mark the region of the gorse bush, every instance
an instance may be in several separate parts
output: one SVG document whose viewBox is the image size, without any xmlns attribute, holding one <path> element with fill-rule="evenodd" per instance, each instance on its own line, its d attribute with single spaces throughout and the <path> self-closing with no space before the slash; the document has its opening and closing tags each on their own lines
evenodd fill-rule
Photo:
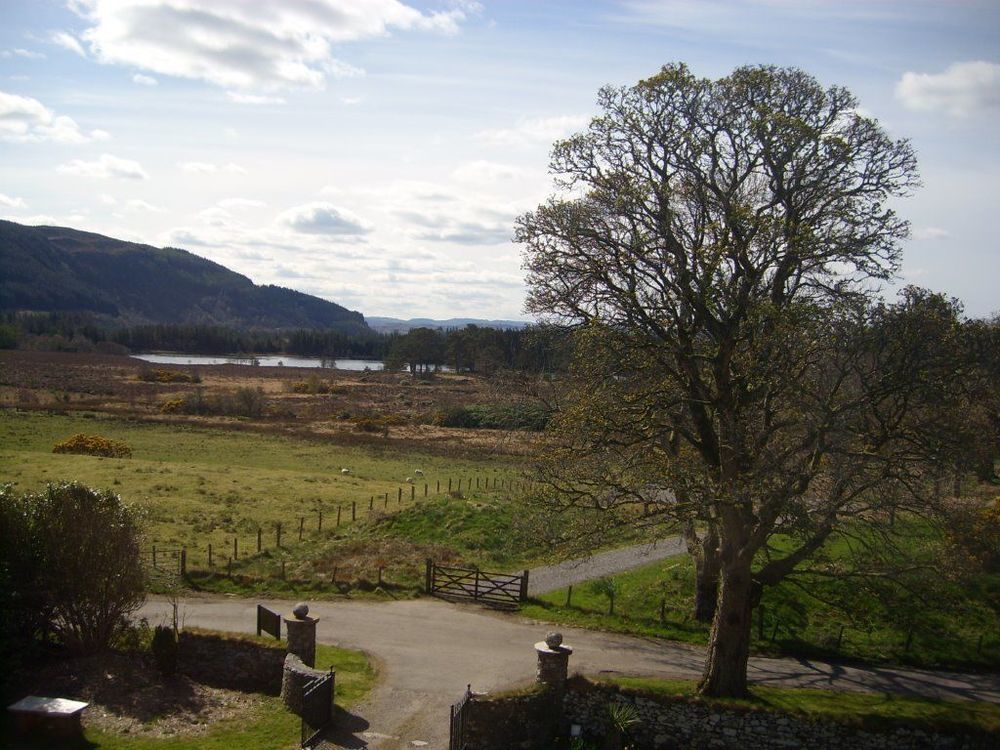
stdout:
<svg viewBox="0 0 1000 750">
<path fill-rule="evenodd" d="M 201 383 L 201 378 L 196 372 L 188 373 L 181 371 L 160 368 L 156 369 L 144 369 L 139 372 L 136 377 L 137 380 L 148 382 L 171 383 Z"/>
<path fill-rule="evenodd" d="M 528 430 L 537 431 L 545 430 L 551 414 L 543 405 L 535 403 L 516 403 L 514 404 L 481 404 L 449 408 L 437 414 L 435 424 L 446 427 L 490 429 Z"/>
<path fill-rule="evenodd" d="M 61 453 L 87 455 L 116 458 L 130 458 L 133 452 L 126 442 L 111 439 L 98 435 L 89 435 L 78 433 L 65 440 L 55 444 L 53 448 L 53 453 Z"/>
</svg>

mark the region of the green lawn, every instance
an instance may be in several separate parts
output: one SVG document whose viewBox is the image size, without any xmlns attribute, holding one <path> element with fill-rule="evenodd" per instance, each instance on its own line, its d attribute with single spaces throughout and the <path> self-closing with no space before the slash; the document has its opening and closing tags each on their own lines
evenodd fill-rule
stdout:
<svg viewBox="0 0 1000 750">
<path fill-rule="evenodd" d="M 752 650 L 760 654 L 782 654 L 829 659 L 856 659 L 879 663 L 900 663 L 930 667 L 1000 667 L 1000 640 L 997 636 L 995 615 L 986 605 L 970 601 L 955 609 L 952 604 L 923 607 L 907 651 L 908 630 L 901 620 L 867 613 L 864 622 L 852 621 L 842 612 L 789 583 L 764 591 L 763 639 L 759 629 L 759 610 L 755 613 Z M 608 598 L 591 590 L 587 583 L 574 586 L 569 607 L 566 589 L 544 594 L 521 610 L 525 616 L 541 620 L 619 632 L 656 636 L 692 644 L 706 644 L 710 628 L 691 618 L 694 576 L 692 560 L 685 555 L 654 563 L 613 577 L 618 586 L 614 615 L 610 615 Z M 845 628 L 838 648 L 837 641 L 842 624 Z"/>
<path fill-rule="evenodd" d="M 1000 731 L 1000 705 L 973 701 L 944 701 L 860 692 L 766 687 L 754 687 L 752 698 L 747 700 L 713 699 L 707 702 L 715 704 L 759 707 L 789 713 L 801 714 L 867 728 L 872 728 L 890 723 L 919 726 L 938 731 L 973 730 L 995 733 Z M 621 677 L 608 681 L 626 688 L 662 696 L 695 696 L 696 681 Z"/>
</svg>

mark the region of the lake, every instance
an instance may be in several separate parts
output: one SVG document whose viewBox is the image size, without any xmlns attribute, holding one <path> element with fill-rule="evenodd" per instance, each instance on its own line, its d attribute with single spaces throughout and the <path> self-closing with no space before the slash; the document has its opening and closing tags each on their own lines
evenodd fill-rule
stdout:
<svg viewBox="0 0 1000 750">
<path fill-rule="evenodd" d="M 268 367 L 280 366 L 302 368 L 328 368 L 352 371 L 362 371 L 366 369 L 378 371 L 383 369 L 383 362 L 375 360 L 316 358 L 281 355 L 260 355 L 250 358 L 222 357 L 186 354 L 136 354 L 132 357 L 154 364 L 177 365 L 222 365 L 229 364 Z"/>
</svg>

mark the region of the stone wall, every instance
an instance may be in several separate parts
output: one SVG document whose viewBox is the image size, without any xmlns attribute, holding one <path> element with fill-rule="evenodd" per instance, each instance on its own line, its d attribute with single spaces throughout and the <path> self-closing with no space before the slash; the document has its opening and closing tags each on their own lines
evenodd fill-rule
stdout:
<svg viewBox="0 0 1000 750">
<path fill-rule="evenodd" d="M 200 683 L 226 689 L 277 695 L 282 679 L 282 667 L 285 657 L 285 649 L 278 643 L 268 645 L 209 634 L 182 630 L 179 634 L 178 667 L 180 671 Z"/>
<path fill-rule="evenodd" d="M 303 695 L 309 684 L 318 679 L 326 677 L 330 672 L 314 669 L 308 666 L 295 654 L 289 653 L 285 657 L 282 672 L 280 693 L 283 702 L 289 710 L 299 716 L 303 716 Z M 306 720 L 313 723 L 323 723 L 326 717 L 320 717 L 318 722 L 312 722 L 315 717 L 306 716 Z M 332 705 L 333 695 L 331 686 L 330 702 Z"/>
<path fill-rule="evenodd" d="M 681 697 L 660 696 L 588 681 L 579 677 L 568 680 L 560 707 L 557 691 L 541 689 L 520 695 L 476 696 L 471 699 L 466 737 L 472 750 L 546 750 L 554 746 L 555 737 L 567 737 L 572 723 L 581 726 L 584 738 L 593 741 L 595 747 L 610 747 L 604 740 L 612 734 L 607 707 L 615 701 L 635 705 L 641 723 L 632 730 L 632 738 L 641 750 L 686 750 L 690 748 L 783 750 L 805 747 L 816 750 L 986 750 L 996 745 L 984 735 L 944 735 L 900 725 L 868 729 L 752 707 L 720 707 Z"/>
<path fill-rule="evenodd" d="M 495 697 L 487 695 L 473 695 L 469 701 L 465 736 L 469 747 L 478 750 L 531 750 L 535 748 L 549 748 L 563 728 L 560 723 L 560 712 L 557 692 L 543 687 L 537 687 L 525 692 L 500 695 Z"/>
<path fill-rule="evenodd" d="M 576 678 L 569 682 L 564 701 L 564 718 L 568 723 L 582 725 L 585 736 L 604 737 L 609 733 L 608 705 L 613 702 L 630 703 L 636 707 L 641 722 L 631 733 L 640 748 L 662 750 L 689 748 L 711 748 L 721 750 L 741 750 L 748 747 L 763 750 L 785 750 L 802 746 L 817 750 L 976 750 L 993 747 L 986 737 L 945 735 L 899 725 L 868 730 L 830 721 L 815 720 L 786 713 L 751 707 L 720 707 L 681 697 L 657 696 L 607 685 L 598 685 Z"/>
</svg>

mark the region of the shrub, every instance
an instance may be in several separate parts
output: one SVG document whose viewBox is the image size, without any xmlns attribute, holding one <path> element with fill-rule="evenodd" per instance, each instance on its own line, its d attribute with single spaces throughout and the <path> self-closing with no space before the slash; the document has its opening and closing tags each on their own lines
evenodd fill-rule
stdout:
<svg viewBox="0 0 1000 750">
<path fill-rule="evenodd" d="M 172 399 L 164 402 L 160 405 L 160 412 L 170 414 L 181 412 L 185 403 L 183 399 Z"/>
<path fill-rule="evenodd" d="M 250 417 L 262 417 L 267 407 L 267 402 L 262 389 L 245 387 L 215 395 L 207 394 L 200 388 L 186 395 L 176 406 L 171 405 L 169 413 Z M 165 411 L 164 405 L 173 403 L 168 401 L 160 408 Z"/>
<path fill-rule="evenodd" d="M 551 413 L 542 405 L 533 403 L 515 403 L 513 404 L 480 404 L 468 406 L 453 407 L 439 413 L 435 419 L 435 424 L 446 427 L 514 430 L 518 429 L 537 431 L 545 430 Z"/>
<path fill-rule="evenodd" d="M 111 439 L 98 435 L 87 435 L 80 432 L 63 441 L 55 444 L 53 448 L 53 453 L 63 453 L 98 456 L 116 458 L 130 458 L 133 452 L 126 442 Z"/>
<path fill-rule="evenodd" d="M 165 368 L 149 369 L 144 368 L 137 374 L 136 379 L 141 381 L 165 383 L 201 383 L 201 378 L 196 372 L 188 373 L 182 371 L 163 369 Z"/>
<path fill-rule="evenodd" d="M 178 643 L 176 634 L 172 628 L 167 626 L 156 625 L 150 646 L 153 656 L 158 668 L 163 675 L 169 677 L 176 673 L 178 656 Z"/>
<path fill-rule="evenodd" d="M 51 484 L 42 492 L 15 493 L 9 485 L 0 490 L 0 570 L 7 572 L 4 583 L 5 625 L 17 641 L 29 641 L 37 635 L 39 623 L 47 624 L 64 645 L 76 651 L 88 653 L 106 648 L 125 624 L 127 616 L 143 603 L 145 582 L 140 556 L 139 513 L 111 491 L 97 491 L 76 483 Z"/>
</svg>

